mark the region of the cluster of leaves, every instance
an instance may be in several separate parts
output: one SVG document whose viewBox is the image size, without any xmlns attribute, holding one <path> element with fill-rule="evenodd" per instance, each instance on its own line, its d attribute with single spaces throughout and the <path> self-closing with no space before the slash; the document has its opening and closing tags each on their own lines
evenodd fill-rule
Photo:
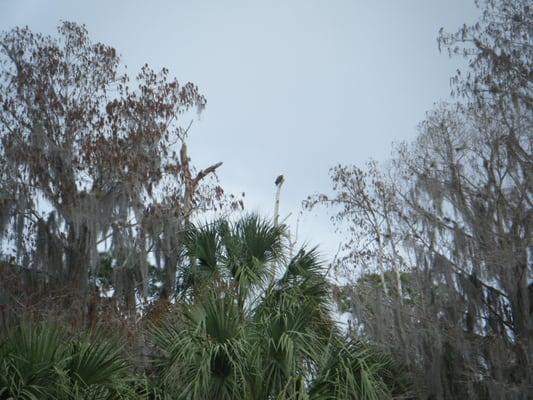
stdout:
<svg viewBox="0 0 533 400">
<path fill-rule="evenodd" d="M 55 323 L 39 324 L 24 322 L 4 332 L 0 337 L 0 399 L 25 399 L 29 400 L 64 399 L 124 399 L 141 398 L 142 390 L 141 379 L 131 379 L 131 365 L 123 354 L 123 347 L 116 342 L 101 335 L 86 335 L 71 339 Z"/>
</svg>

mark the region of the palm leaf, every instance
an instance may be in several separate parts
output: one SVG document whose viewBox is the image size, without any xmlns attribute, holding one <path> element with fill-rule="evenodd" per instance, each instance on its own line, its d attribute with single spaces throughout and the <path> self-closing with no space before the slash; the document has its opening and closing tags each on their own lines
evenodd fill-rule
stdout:
<svg viewBox="0 0 533 400">
<path fill-rule="evenodd" d="M 66 366 L 67 371 L 72 383 L 88 391 L 113 394 L 120 388 L 127 375 L 129 366 L 123 356 L 123 347 L 115 340 L 111 340 L 106 338 L 101 335 L 87 336 L 77 340 L 72 344 L 71 351 L 71 355 Z"/>
<path fill-rule="evenodd" d="M 185 307 L 178 329 L 169 323 L 162 328 L 153 329 L 153 339 L 160 352 L 156 364 L 162 372 L 161 376 L 165 387 L 179 398 L 199 398 L 226 399 L 245 398 L 248 389 L 245 377 L 246 373 L 246 361 L 251 350 L 245 336 L 246 330 L 241 322 L 240 311 L 231 297 L 211 297 L 204 297 L 202 302 Z"/>
</svg>

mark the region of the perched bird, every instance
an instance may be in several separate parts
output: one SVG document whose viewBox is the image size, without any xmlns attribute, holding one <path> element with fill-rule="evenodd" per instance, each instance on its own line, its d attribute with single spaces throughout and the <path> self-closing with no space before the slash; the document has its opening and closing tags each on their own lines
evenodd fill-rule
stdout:
<svg viewBox="0 0 533 400">
<path fill-rule="evenodd" d="M 281 185 L 284 181 L 284 179 L 283 175 L 279 175 L 276 179 L 275 181 L 275 185 L 277 186 Z"/>
</svg>

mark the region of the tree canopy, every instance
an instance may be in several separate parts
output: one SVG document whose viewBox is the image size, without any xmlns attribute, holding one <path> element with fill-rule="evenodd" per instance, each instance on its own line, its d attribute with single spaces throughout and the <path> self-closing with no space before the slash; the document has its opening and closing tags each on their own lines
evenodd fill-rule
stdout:
<svg viewBox="0 0 533 400">
<path fill-rule="evenodd" d="M 72 295 L 71 303 L 86 317 L 91 294 L 99 285 L 103 256 L 113 264 L 111 279 L 115 300 L 126 309 L 133 310 L 139 300 L 146 301 L 152 278 L 161 276 L 161 297 L 172 297 L 175 291 L 177 266 L 182 232 L 196 210 L 221 206 L 224 191 L 212 180 L 204 184 L 222 163 L 217 163 L 198 171 L 191 164 L 186 143 L 190 125 L 182 126 L 183 119 L 195 117 L 190 111 L 201 112 L 207 101 L 193 83 L 180 84 L 165 68 L 157 72 L 145 65 L 133 79 L 129 77 L 115 49 L 102 43 L 92 43 L 84 26 L 64 21 L 59 27 L 57 38 L 34 33 L 27 28 L 16 28 L 0 36 L 0 159 L 0 239 L 15 250 L 13 257 L 2 260 L 21 266 L 25 273 L 40 277 L 36 281 L 46 286 L 45 291 L 59 289 Z M 13 268 L 2 271 L 8 276 Z M 34 292 L 38 287 L 25 288 Z"/>
<path fill-rule="evenodd" d="M 341 165 L 332 168 L 333 194 L 312 195 L 305 203 L 308 208 L 326 204 L 335 210 L 333 221 L 346 236 L 341 266 L 351 284 L 337 289 L 344 308 L 352 311 L 352 331 L 387 345 L 409 367 L 422 395 L 437 399 L 473 398 L 486 399 L 521 399 L 531 396 L 533 343 L 532 316 L 533 308 L 531 242 L 533 183 L 532 139 L 533 123 L 531 103 L 533 46 L 530 38 L 533 15 L 529 1 L 481 1 L 482 19 L 473 26 L 464 26 L 456 33 L 440 32 L 439 45 L 451 53 L 465 56 L 470 64 L 466 71 L 459 71 L 451 81 L 455 94 L 461 95 L 456 103 L 438 103 L 419 126 L 419 136 L 411 143 L 401 143 L 395 147 L 392 160 L 383 167 L 372 161 L 364 167 Z"/>
</svg>

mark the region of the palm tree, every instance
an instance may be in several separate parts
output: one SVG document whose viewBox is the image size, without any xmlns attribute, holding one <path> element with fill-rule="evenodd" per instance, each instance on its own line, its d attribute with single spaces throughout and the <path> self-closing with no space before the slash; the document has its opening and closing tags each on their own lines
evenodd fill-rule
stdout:
<svg viewBox="0 0 533 400">
<path fill-rule="evenodd" d="M 43 400 L 61 399 L 84 400 L 141 399 L 145 397 L 142 390 L 136 390 L 139 382 L 131 375 L 130 366 L 122 352 L 122 347 L 116 341 L 106 338 L 102 335 L 82 335 L 73 339 L 55 324 L 23 322 L 0 335 L 0 399 Z"/>
<path fill-rule="evenodd" d="M 394 363 L 377 349 L 361 342 L 347 342 L 332 318 L 330 290 L 317 251 L 301 249 L 293 259 L 287 261 L 283 227 L 275 226 L 255 215 L 249 215 L 235 222 L 218 221 L 199 228 L 192 228 L 187 238 L 187 257 L 189 261 L 183 270 L 182 300 L 175 305 L 172 315 L 166 323 L 152 329 L 157 355 L 155 362 L 162 384 L 166 392 L 179 399 L 251 399 L 255 400 L 278 399 L 387 399 L 406 390 L 399 378 L 399 371 Z M 272 283 L 270 274 L 272 263 L 277 263 L 284 274 Z"/>
</svg>

